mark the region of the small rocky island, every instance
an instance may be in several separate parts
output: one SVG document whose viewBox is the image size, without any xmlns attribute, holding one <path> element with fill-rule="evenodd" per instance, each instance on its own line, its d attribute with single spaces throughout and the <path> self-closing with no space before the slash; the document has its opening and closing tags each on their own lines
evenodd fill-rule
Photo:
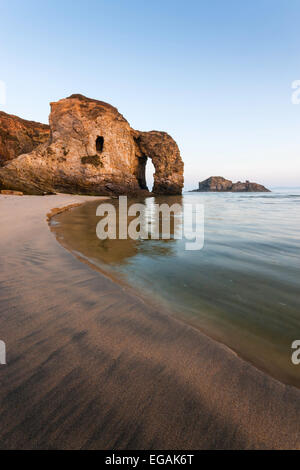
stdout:
<svg viewBox="0 0 300 470">
<path fill-rule="evenodd" d="M 222 177 L 217 176 L 213 176 L 199 183 L 199 188 L 190 192 L 269 192 L 271 191 L 262 185 L 248 181 L 244 182 L 240 182 L 234 183 L 230 180 L 228 180 Z"/>
</svg>

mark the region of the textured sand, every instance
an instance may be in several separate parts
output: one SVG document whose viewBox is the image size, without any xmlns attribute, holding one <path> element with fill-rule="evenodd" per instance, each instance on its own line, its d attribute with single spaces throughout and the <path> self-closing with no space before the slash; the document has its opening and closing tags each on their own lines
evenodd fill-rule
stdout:
<svg viewBox="0 0 300 470">
<path fill-rule="evenodd" d="M 29 197 L 0 196 L 1 231 L 0 236 L 0 338 L 7 343 L 7 366 L 0 365 L 0 449 L 194 449 L 299 448 L 300 424 L 300 391 L 279 383 L 236 356 L 231 351 L 188 326 L 149 307 L 121 287 L 81 262 L 57 243 L 46 222 L 46 215 L 51 209 L 81 202 L 87 197 L 63 196 Z"/>
</svg>

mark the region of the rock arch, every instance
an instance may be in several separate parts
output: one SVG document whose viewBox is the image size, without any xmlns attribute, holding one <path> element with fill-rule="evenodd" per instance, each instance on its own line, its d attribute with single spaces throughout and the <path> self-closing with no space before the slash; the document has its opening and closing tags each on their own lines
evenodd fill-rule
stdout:
<svg viewBox="0 0 300 470">
<path fill-rule="evenodd" d="M 184 167 L 177 144 L 171 136 L 164 132 L 155 131 L 145 132 L 137 132 L 136 141 L 140 151 L 141 157 L 139 158 L 150 158 L 155 169 L 154 182 L 152 192 L 158 194 L 174 195 L 182 193 L 184 179 L 183 178 L 183 171 Z"/>
<path fill-rule="evenodd" d="M 87 98 L 81 95 L 74 95 L 51 104 L 49 141 L 39 146 L 32 151 L 15 158 L 0 168 L 0 188 L 18 190 L 30 194 L 39 194 L 59 192 L 91 194 L 97 195 L 114 194 L 136 194 L 147 190 L 145 171 L 147 159 L 151 159 L 155 168 L 153 192 L 157 194 L 181 194 L 183 185 L 183 164 L 177 144 L 167 133 L 158 131 L 142 132 L 132 129 L 124 117 L 111 105 L 100 101 Z"/>
</svg>

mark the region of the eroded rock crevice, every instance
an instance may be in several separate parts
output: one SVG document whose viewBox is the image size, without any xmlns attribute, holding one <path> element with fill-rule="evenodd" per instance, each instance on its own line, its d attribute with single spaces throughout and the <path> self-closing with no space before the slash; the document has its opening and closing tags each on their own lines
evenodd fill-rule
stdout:
<svg viewBox="0 0 300 470">
<path fill-rule="evenodd" d="M 138 167 L 137 178 L 140 189 L 144 190 L 148 190 L 148 188 L 146 178 L 146 167 L 148 158 L 144 155 L 141 156 L 137 158 L 139 163 Z"/>
</svg>

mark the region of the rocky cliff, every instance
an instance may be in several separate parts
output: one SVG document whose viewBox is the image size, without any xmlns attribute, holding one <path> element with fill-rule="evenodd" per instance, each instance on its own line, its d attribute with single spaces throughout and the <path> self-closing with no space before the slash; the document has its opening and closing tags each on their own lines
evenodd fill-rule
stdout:
<svg viewBox="0 0 300 470">
<path fill-rule="evenodd" d="M 181 194 L 183 183 L 183 164 L 177 144 L 167 133 L 155 131 L 141 132 L 132 129 L 124 117 L 111 105 L 79 95 L 74 95 L 51 104 L 50 125 L 50 137 L 49 141 L 20 156 L 15 153 L 15 158 L 0 169 L 0 186 L 5 189 L 19 190 L 31 194 L 39 194 L 59 192 L 91 194 L 137 194 L 146 189 L 145 171 L 147 159 L 151 157 L 155 169 L 153 193 L 162 194 Z"/>
<path fill-rule="evenodd" d="M 222 177 L 211 177 L 199 183 L 199 188 L 193 191 L 196 192 L 271 192 L 262 185 L 256 183 L 248 182 L 250 181 L 233 183 L 233 182 Z"/>
<path fill-rule="evenodd" d="M 22 119 L 16 116 L 7 114 L 0 111 L 0 166 L 3 166 L 7 162 L 22 154 L 31 152 L 33 150 L 39 145 L 48 141 L 50 137 L 50 129 L 48 125 Z"/>
</svg>

